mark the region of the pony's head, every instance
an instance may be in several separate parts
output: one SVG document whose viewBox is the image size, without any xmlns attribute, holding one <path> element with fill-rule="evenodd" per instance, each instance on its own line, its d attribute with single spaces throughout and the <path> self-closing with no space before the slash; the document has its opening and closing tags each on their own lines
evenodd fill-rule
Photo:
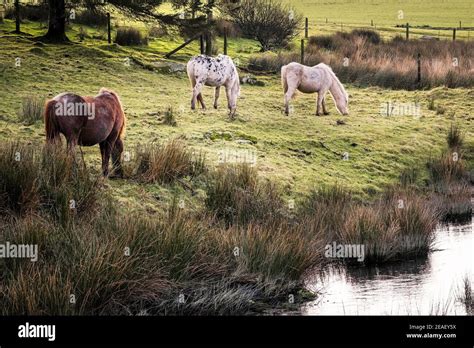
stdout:
<svg viewBox="0 0 474 348">
<path fill-rule="evenodd" d="M 336 98 L 336 106 L 339 111 L 342 115 L 347 116 L 349 113 L 349 109 L 348 105 L 349 101 L 349 97 L 346 91 L 343 91 L 343 94 L 341 98 Z"/>
</svg>

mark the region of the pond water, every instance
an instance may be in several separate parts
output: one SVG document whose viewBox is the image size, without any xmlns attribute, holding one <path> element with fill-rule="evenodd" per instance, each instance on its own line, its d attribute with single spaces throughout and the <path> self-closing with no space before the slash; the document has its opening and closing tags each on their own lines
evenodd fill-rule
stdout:
<svg viewBox="0 0 474 348">
<path fill-rule="evenodd" d="M 305 282 L 308 289 L 319 292 L 320 296 L 314 301 L 305 304 L 302 308 L 302 314 L 311 315 L 466 315 L 465 308 L 457 299 L 462 287 L 465 276 L 470 276 L 474 280 L 474 223 L 471 218 L 471 223 L 460 225 L 451 224 L 440 225 L 435 232 L 435 239 L 434 250 L 424 259 L 380 266 L 355 268 L 330 266 L 324 273 L 311 275 Z"/>
</svg>

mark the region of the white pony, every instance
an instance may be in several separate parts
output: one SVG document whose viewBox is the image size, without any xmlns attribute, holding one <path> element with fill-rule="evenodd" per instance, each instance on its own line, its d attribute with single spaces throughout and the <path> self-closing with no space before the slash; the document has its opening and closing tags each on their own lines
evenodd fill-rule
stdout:
<svg viewBox="0 0 474 348">
<path fill-rule="evenodd" d="M 187 65 L 187 72 L 192 85 L 193 91 L 191 107 L 194 110 L 196 106 L 196 101 L 199 101 L 204 110 L 205 106 L 201 92 L 204 85 L 208 86 L 215 87 L 215 95 L 214 108 L 217 109 L 221 86 L 225 86 L 228 103 L 229 115 L 232 119 L 235 115 L 237 106 L 237 99 L 240 93 L 240 82 L 237 69 L 231 58 L 225 55 L 220 55 L 216 58 L 211 57 L 204 55 L 200 55 L 192 58 Z"/>
<path fill-rule="evenodd" d="M 316 115 L 320 117 L 322 108 L 324 114 L 328 115 L 325 103 L 325 94 L 330 91 L 339 112 L 344 115 L 348 115 L 348 95 L 343 86 L 332 70 L 328 65 L 321 63 L 313 67 L 310 67 L 294 62 L 282 67 L 281 71 L 282 83 L 285 95 L 285 114 L 289 115 L 289 103 L 297 89 L 301 92 L 306 93 L 318 93 Z"/>
</svg>

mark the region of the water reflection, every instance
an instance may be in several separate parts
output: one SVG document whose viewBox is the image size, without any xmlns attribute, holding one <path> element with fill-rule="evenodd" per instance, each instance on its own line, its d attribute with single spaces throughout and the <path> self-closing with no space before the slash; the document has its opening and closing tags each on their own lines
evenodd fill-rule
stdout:
<svg viewBox="0 0 474 348">
<path fill-rule="evenodd" d="M 374 267 L 344 267 L 332 266 L 322 273 L 315 274 L 307 279 L 307 285 L 311 290 L 315 290 L 323 294 L 318 299 L 305 305 L 302 309 L 303 314 L 318 315 L 406 315 L 465 315 L 464 306 L 456 300 L 463 279 L 467 274 L 474 280 L 474 226 L 472 222 L 466 225 L 446 225 L 440 226 L 435 233 L 435 249 L 427 258 Z"/>
</svg>

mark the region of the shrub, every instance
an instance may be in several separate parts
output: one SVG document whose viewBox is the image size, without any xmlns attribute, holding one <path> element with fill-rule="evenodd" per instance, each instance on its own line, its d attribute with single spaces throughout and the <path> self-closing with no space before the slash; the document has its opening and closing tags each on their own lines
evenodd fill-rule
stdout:
<svg viewBox="0 0 474 348">
<path fill-rule="evenodd" d="M 19 120 L 27 125 L 31 125 L 42 119 L 43 113 L 44 102 L 37 98 L 33 96 L 28 96 L 23 98 L 20 110 L 19 109 L 18 116 Z"/>
<path fill-rule="evenodd" d="M 125 46 L 130 46 L 147 45 L 148 43 L 148 39 L 142 35 L 142 33 L 138 30 L 134 28 L 119 28 L 116 35 L 115 42 L 120 45 Z"/>
<path fill-rule="evenodd" d="M 302 18 L 299 14 L 289 15 L 290 9 L 285 5 L 278 1 L 270 0 L 242 0 L 239 7 L 224 7 L 224 13 L 228 15 L 239 27 L 245 37 L 257 40 L 261 46 L 263 52 L 273 48 L 284 47 L 298 34 Z"/>
</svg>

